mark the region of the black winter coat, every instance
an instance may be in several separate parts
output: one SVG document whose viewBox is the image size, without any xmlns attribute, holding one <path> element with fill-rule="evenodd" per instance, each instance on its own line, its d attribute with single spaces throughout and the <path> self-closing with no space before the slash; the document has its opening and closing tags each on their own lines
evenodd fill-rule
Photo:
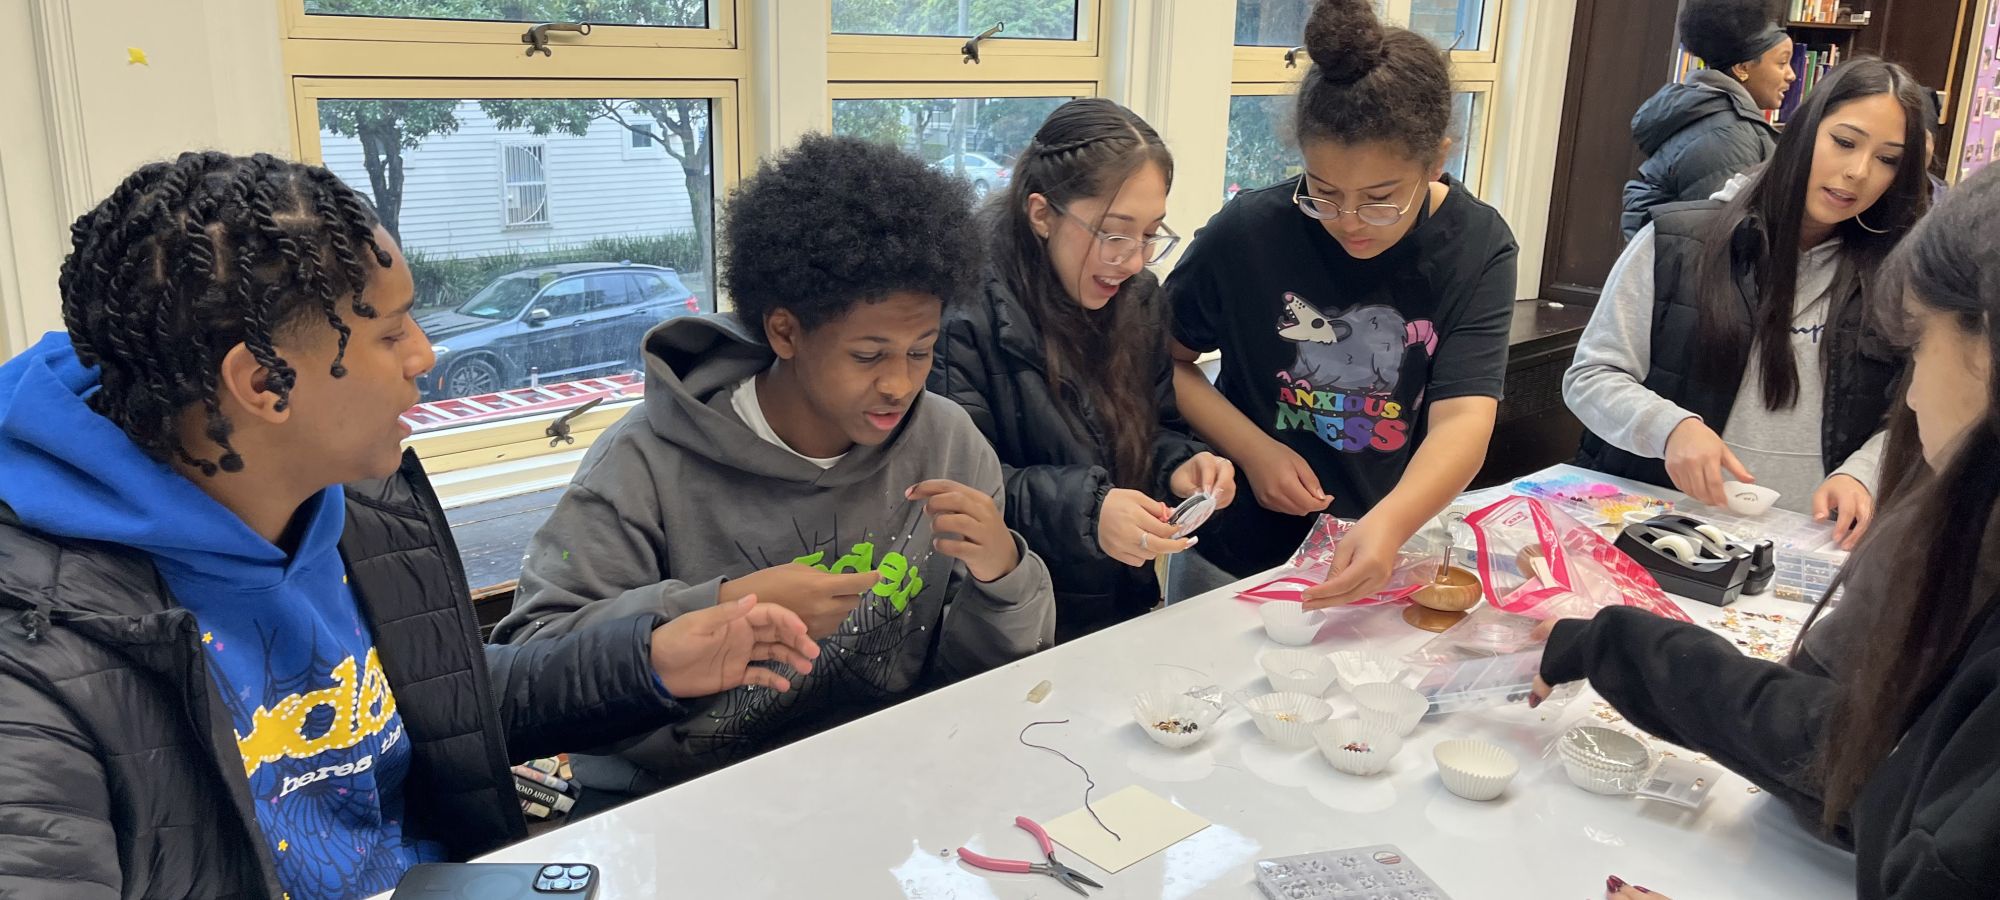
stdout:
<svg viewBox="0 0 2000 900">
<path fill-rule="evenodd" d="M 1836 738 L 1826 732 L 1838 685 L 1832 678 L 1745 656 L 1725 639 L 1699 626 L 1668 620 L 1631 607 L 1611 607 L 1590 620 L 1569 620 L 1554 626 L 1539 671 L 1550 685 L 1585 679 L 1632 724 L 1665 741 L 1708 755 L 1775 797 L 1811 823 L 1822 818 L 1822 794 L 1811 767 L 1819 746 Z M 1863 900 L 1969 900 L 2000 897 L 2000 793 L 2000 755 L 1992 751 L 2000 735 L 2000 618 L 1989 613 L 1930 703 L 1920 711 L 1895 749 L 1867 780 L 1841 831 L 1856 849 L 1857 896 Z"/>
<path fill-rule="evenodd" d="M 991 275 L 980 298 L 949 309 L 928 387 L 964 407 L 995 448 L 1005 475 L 1007 521 L 1048 564 L 1058 602 L 1058 641 L 1070 639 L 1140 614 L 1157 604 L 1161 594 L 1152 567 L 1131 568 L 1105 555 L 1098 543 L 1097 522 L 1102 502 L 1113 487 L 1108 440 L 1097 429 L 1091 393 L 1066 384 L 1059 400 L 1048 385 L 1042 336 L 1025 307 L 1000 278 Z M 1174 470 L 1207 447 L 1190 436 L 1176 406 L 1172 385 L 1173 363 L 1165 348 L 1165 313 L 1155 275 L 1142 270 L 1119 301 L 1140 303 L 1161 337 L 1151 385 L 1098 385 L 1095 391 L 1152 390 L 1161 421 L 1154 443 L 1152 484 L 1136 487 L 1156 498 L 1174 502 L 1167 485 Z"/>
<path fill-rule="evenodd" d="M 139 898 L 280 898 L 283 892 L 254 812 L 230 720 L 206 668 L 194 615 L 174 601 L 147 556 L 128 547 L 53 539 L 27 529 L 0 505 L 0 896 L 58 900 Z M 658 617 L 633 617 L 557 640 L 491 648 L 481 643 L 462 570 L 441 509 L 413 454 L 408 456 L 393 479 L 346 488 L 347 524 L 339 547 L 412 744 L 404 813 L 410 837 L 437 841 L 460 860 L 526 837 L 509 763 L 618 740 L 669 723 L 677 708 L 658 694 L 647 650 Z"/>
<path fill-rule="evenodd" d="M 1638 171 L 1639 178 L 1626 182 L 1621 230 L 1628 241 L 1652 219 L 1654 209 L 1664 204 L 1708 199 L 1736 174 L 1765 161 L 1775 148 L 1776 132 L 1741 87 L 1724 74 L 1711 70 L 1696 70 L 1684 82 L 1665 85 L 1637 111 L 1632 121 L 1633 138 L 1648 157 Z"/>
</svg>

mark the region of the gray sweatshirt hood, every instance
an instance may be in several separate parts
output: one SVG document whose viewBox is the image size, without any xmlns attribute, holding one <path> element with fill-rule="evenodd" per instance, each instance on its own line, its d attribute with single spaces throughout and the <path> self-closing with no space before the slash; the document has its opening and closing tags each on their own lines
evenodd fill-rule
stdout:
<svg viewBox="0 0 2000 900">
<path fill-rule="evenodd" d="M 908 429 L 910 420 L 923 413 L 926 398 L 920 396 L 895 433 L 880 446 L 855 445 L 834 467 L 824 470 L 790 452 L 757 437 L 729 408 L 728 388 L 771 367 L 776 358 L 770 347 L 733 315 L 720 313 L 671 319 L 652 328 L 643 339 L 646 393 L 645 414 L 652 431 L 662 440 L 695 455 L 762 477 L 834 487 L 866 479 L 881 469 L 887 451 Z"/>
</svg>

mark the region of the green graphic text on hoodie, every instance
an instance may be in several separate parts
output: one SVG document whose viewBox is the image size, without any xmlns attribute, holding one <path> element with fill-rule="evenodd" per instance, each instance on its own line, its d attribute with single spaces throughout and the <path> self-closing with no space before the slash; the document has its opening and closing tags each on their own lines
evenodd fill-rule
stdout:
<svg viewBox="0 0 2000 900">
<path fill-rule="evenodd" d="M 598 619 L 656 610 L 671 616 L 716 604 L 721 581 L 795 561 L 834 571 L 881 570 L 885 579 L 822 647 L 815 669 L 785 694 L 749 687 L 694 702 L 690 719 L 621 748 L 621 755 L 665 778 L 682 779 L 765 749 L 785 735 L 846 721 L 888 706 L 923 680 L 967 676 L 1032 653 L 1053 639 L 1055 607 L 1046 566 L 1016 537 L 1022 560 L 1011 574 L 982 585 L 952 558 L 931 552 L 930 522 L 902 492 L 926 479 L 950 479 L 1003 498 L 1001 468 L 990 445 L 962 409 L 941 396 L 922 395 L 887 443 L 855 447 L 827 470 L 755 435 L 729 405 L 730 388 L 772 365 L 775 355 L 729 315 L 677 318 L 648 333 L 646 401 L 596 440 L 556 510 L 530 543 L 516 604 L 493 639 L 516 642 L 568 631 Z"/>
</svg>

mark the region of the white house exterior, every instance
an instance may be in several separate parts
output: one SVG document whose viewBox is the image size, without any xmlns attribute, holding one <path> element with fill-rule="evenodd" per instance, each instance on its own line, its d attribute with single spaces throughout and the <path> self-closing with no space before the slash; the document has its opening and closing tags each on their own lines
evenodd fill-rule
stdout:
<svg viewBox="0 0 2000 900">
<path fill-rule="evenodd" d="M 459 127 L 453 134 L 429 137 L 417 148 L 403 150 L 405 179 L 400 229 L 403 246 L 432 257 L 469 257 L 509 251 L 533 252 L 583 243 L 596 238 L 688 231 L 694 228 L 681 165 L 656 141 L 640 138 L 615 122 L 596 118 L 583 136 L 500 129 L 474 101 L 461 101 L 455 109 Z M 321 132 L 323 164 L 366 196 L 371 196 L 360 140 Z"/>
</svg>

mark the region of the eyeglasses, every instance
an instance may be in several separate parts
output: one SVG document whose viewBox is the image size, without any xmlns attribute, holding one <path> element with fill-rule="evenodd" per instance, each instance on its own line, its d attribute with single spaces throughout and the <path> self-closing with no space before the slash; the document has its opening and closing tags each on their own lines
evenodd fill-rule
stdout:
<svg viewBox="0 0 2000 900">
<path fill-rule="evenodd" d="M 1380 227 L 1396 224 L 1414 205 L 1426 182 L 1420 180 L 1409 201 L 1399 208 L 1392 203 L 1367 203 L 1350 210 L 1344 209 L 1332 201 L 1312 196 L 1306 192 L 1306 178 L 1302 173 L 1295 187 L 1293 201 L 1305 215 L 1316 220 L 1325 221 L 1336 221 L 1348 212 L 1356 215 L 1364 224 Z"/>
<path fill-rule="evenodd" d="M 1079 217 L 1072 214 L 1064 207 L 1050 204 L 1058 213 L 1082 226 L 1094 234 L 1099 251 L 1100 260 L 1107 265 L 1120 265 L 1142 250 L 1144 264 L 1150 266 L 1159 264 L 1171 251 L 1181 239 L 1179 235 L 1162 224 L 1158 234 L 1142 239 L 1122 234 L 1105 232 Z"/>
</svg>

